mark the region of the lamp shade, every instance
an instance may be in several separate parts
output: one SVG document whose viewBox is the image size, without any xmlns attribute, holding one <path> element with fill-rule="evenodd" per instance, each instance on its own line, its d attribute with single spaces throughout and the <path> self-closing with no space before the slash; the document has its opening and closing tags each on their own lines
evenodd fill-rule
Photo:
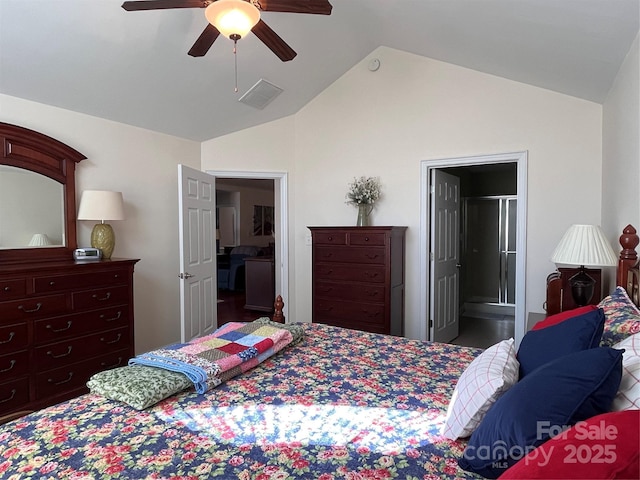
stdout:
<svg viewBox="0 0 640 480">
<path fill-rule="evenodd" d="M 29 246 L 47 246 L 51 245 L 51 242 L 49 238 L 46 234 L 41 233 L 37 233 L 32 236 L 32 237 L 28 245 Z"/>
<path fill-rule="evenodd" d="M 119 220 L 124 220 L 125 216 L 124 217 L 123 197 L 121 192 L 106 191 L 100 190 L 85 190 L 82 195 L 78 212 L 78 220 L 96 220 L 100 221 Z"/>
<path fill-rule="evenodd" d="M 254 5 L 249 2 L 242 0 L 216 0 L 205 9 L 205 16 L 209 22 L 219 30 L 221 34 L 229 38 L 235 35 L 241 38 L 248 34 L 260 19 L 260 12 Z"/>
<path fill-rule="evenodd" d="M 572 265 L 590 267 L 617 266 L 618 259 L 602 230 L 599 226 L 591 225 L 572 225 L 567 231 L 553 253 L 550 260 L 557 264 Z"/>
</svg>

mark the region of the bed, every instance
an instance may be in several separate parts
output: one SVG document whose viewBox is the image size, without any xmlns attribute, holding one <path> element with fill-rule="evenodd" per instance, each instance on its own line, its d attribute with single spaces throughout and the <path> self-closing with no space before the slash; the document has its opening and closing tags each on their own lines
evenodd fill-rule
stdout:
<svg viewBox="0 0 640 480">
<path fill-rule="evenodd" d="M 304 336 L 303 342 L 288 346 L 250 370 L 229 379 L 201 395 L 189 388 L 141 410 L 92 392 L 14 420 L 0 427 L 0 477 L 8 479 L 36 478 L 101 479 L 221 478 L 226 479 L 294 479 L 298 478 L 333 479 L 448 479 L 483 478 L 478 474 L 462 469 L 459 462 L 469 445 L 467 438 L 452 439 L 443 434 L 456 387 L 477 358 L 484 354 L 480 349 L 419 341 L 316 324 L 299 324 Z M 625 236 L 617 280 L 631 294 L 637 293 L 637 236 L 634 231 Z"/>
</svg>

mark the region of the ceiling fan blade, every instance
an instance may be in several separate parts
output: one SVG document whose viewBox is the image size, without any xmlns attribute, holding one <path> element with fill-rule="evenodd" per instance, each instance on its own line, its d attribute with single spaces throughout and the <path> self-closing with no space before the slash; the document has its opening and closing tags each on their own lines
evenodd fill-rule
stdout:
<svg viewBox="0 0 640 480">
<path fill-rule="evenodd" d="M 122 4 L 122 8 L 127 11 L 138 11 L 164 9 L 189 8 L 205 8 L 212 2 L 205 0 L 134 0 L 132 1 L 126 1 Z"/>
<path fill-rule="evenodd" d="M 331 15 L 332 7 L 328 0 L 254 0 L 252 1 L 261 11 L 298 13 L 316 14 Z"/>
<path fill-rule="evenodd" d="M 220 34 L 219 30 L 211 24 L 207 24 L 206 28 L 203 31 L 193 45 L 189 51 L 188 54 L 193 57 L 200 57 L 205 55 L 211 47 L 214 42 Z"/>
<path fill-rule="evenodd" d="M 271 29 L 263 20 L 259 20 L 257 24 L 252 28 L 252 32 L 274 53 L 283 61 L 290 61 L 298 54 Z"/>
</svg>

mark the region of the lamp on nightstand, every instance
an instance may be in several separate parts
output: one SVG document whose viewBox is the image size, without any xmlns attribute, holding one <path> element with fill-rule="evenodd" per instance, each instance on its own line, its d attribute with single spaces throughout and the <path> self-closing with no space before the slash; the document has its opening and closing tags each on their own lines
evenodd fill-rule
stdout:
<svg viewBox="0 0 640 480">
<path fill-rule="evenodd" d="M 569 279 L 573 300 L 577 306 L 589 305 L 594 292 L 595 280 L 585 272 L 585 267 L 595 267 L 616 266 L 618 259 L 600 227 L 593 225 L 572 225 L 567 231 L 556 248 L 551 258 L 554 263 L 580 267 L 580 271 Z"/>
<path fill-rule="evenodd" d="M 91 235 L 91 246 L 102 250 L 102 258 L 106 259 L 110 259 L 115 245 L 115 235 L 111 226 L 104 222 L 112 220 L 124 220 L 124 210 L 122 193 L 118 192 L 97 190 L 87 190 L 82 193 L 77 219 L 80 220 L 99 220 L 101 223 L 94 225 Z"/>
</svg>

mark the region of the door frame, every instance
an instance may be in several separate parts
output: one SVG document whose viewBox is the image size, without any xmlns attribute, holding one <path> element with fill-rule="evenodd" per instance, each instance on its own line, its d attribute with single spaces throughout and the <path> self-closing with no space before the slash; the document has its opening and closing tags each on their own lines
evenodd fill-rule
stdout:
<svg viewBox="0 0 640 480">
<path fill-rule="evenodd" d="M 252 179 L 272 179 L 274 182 L 274 206 L 276 222 L 276 228 L 278 241 L 275 246 L 276 250 L 276 257 L 280 261 L 275 267 L 275 287 L 276 295 L 281 295 L 285 303 L 283 311 L 285 318 L 288 318 L 289 290 L 289 257 L 288 226 L 289 221 L 288 214 L 288 174 L 284 172 L 248 171 L 213 170 L 205 170 L 206 173 L 214 177 Z"/>
<path fill-rule="evenodd" d="M 486 165 L 500 163 L 517 163 L 517 220 L 516 240 L 517 248 L 516 271 L 516 297 L 514 332 L 516 346 L 520 343 L 526 331 L 526 235 L 527 213 L 527 170 L 528 150 L 510 153 L 448 158 L 421 161 L 420 222 L 419 242 L 420 254 L 420 324 L 420 339 L 429 340 L 429 298 L 431 286 L 429 282 L 430 272 L 430 264 L 429 260 L 431 223 L 430 208 L 430 186 L 431 170 L 450 167 Z"/>
</svg>

